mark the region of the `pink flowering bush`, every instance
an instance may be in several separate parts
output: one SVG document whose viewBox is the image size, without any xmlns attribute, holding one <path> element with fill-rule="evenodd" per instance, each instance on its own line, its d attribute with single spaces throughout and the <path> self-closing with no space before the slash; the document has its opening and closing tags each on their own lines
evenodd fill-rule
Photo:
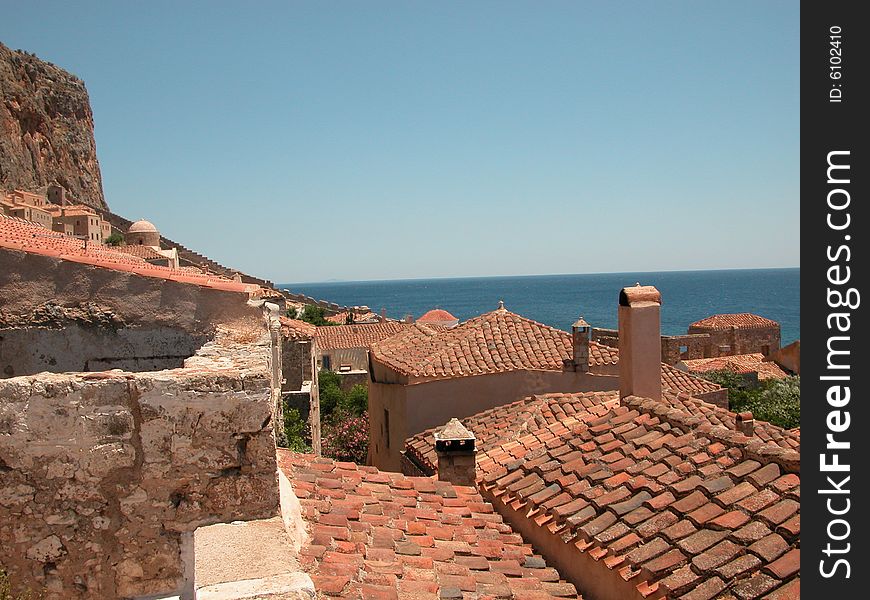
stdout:
<svg viewBox="0 0 870 600">
<path fill-rule="evenodd" d="M 369 423 L 367 411 L 358 416 L 341 408 L 336 408 L 323 423 L 321 437 L 322 455 L 341 461 L 354 462 L 360 464 L 366 464 L 368 451 Z"/>
</svg>

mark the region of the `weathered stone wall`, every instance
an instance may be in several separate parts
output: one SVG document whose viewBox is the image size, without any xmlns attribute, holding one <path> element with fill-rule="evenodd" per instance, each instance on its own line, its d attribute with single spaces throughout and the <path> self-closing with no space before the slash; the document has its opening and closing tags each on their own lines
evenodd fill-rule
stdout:
<svg viewBox="0 0 870 600">
<path fill-rule="evenodd" d="M 0 329 L 0 378 L 39 373 L 44 371 L 55 372 L 101 371 L 115 369 L 138 372 L 177 368 L 208 340 L 207 336 L 191 334 L 182 330 L 162 326 L 115 329 L 91 325 L 84 326 L 74 322 L 63 328 L 29 327 Z"/>
<path fill-rule="evenodd" d="M 666 363 L 670 365 L 675 365 L 682 360 L 687 359 L 697 359 L 704 358 L 705 350 L 710 343 L 710 338 L 709 334 L 688 334 L 690 335 L 672 336 L 661 336 L 662 346 L 662 362 Z M 681 349 L 685 347 L 685 352 Z"/>
<path fill-rule="evenodd" d="M 277 516 L 279 499 L 272 426 L 273 412 L 268 340 L 255 343 L 209 342 L 181 369 L 152 373 L 41 375 L 0 380 L 0 560 L 18 586 L 46 589 L 48 600 L 129 598 L 158 593 L 188 593 L 192 588 L 192 532 L 200 525 Z"/>
<path fill-rule="evenodd" d="M 704 347 L 704 358 L 755 353 L 762 353 L 767 356 L 780 349 L 780 327 L 758 328 L 739 328 L 735 327 L 725 330 L 707 330 L 703 328 L 689 327 L 689 334 L 706 333 L 711 337 Z"/>
<path fill-rule="evenodd" d="M 154 327 L 159 326 L 175 328 L 196 334 L 213 332 L 215 323 L 254 322 L 260 328 L 262 321 L 261 309 L 246 304 L 247 294 L 219 290 L 183 283 L 143 276 L 14 250 L 0 249 L 0 328 L 31 327 L 64 327 L 72 323 L 103 326 L 115 329 L 140 326 Z"/>
</svg>

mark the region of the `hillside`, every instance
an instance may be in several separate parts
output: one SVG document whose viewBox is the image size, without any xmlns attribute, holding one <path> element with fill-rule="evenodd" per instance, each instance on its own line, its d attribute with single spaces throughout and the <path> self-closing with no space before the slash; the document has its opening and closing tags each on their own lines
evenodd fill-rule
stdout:
<svg viewBox="0 0 870 600">
<path fill-rule="evenodd" d="M 103 210 L 108 210 L 104 197 L 93 132 L 94 126 L 88 93 L 83 82 L 73 75 L 26 52 L 11 50 L 0 42 L 0 188 L 38 191 L 46 185 L 54 183 L 64 187 L 75 200 Z"/>
</svg>

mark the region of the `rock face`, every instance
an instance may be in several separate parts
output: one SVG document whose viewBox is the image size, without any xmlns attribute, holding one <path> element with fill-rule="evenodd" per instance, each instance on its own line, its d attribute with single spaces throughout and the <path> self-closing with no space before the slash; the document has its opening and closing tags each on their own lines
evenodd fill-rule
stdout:
<svg viewBox="0 0 870 600">
<path fill-rule="evenodd" d="M 62 186 L 73 199 L 98 209 L 108 210 L 104 197 L 93 132 L 93 117 L 86 88 L 83 82 L 73 75 L 28 53 L 10 50 L 0 42 L 0 188 L 38 191 L 51 183 Z"/>
</svg>

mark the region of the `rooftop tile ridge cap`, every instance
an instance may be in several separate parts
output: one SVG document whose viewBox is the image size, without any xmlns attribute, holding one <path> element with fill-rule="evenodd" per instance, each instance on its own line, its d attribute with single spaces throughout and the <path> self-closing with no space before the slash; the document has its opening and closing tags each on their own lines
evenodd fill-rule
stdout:
<svg viewBox="0 0 870 600">
<path fill-rule="evenodd" d="M 629 396 L 621 399 L 621 405 L 659 419 L 689 432 L 697 432 L 714 441 L 718 441 L 730 447 L 742 450 L 745 456 L 764 464 L 775 462 L 786 472 L 800 474 L 800 451 L 786 449 L 772 442 L 765 441 L 756 436 L 747 436 L 740 432 L 722 425 L 713 425 L 700 416 L 690 414 L 665 400 L 658 400 L 636 396 Z M 736 419 L 736 414 L 682 392 L 670 395 L 675 399 L 685 402 L 700 403 L 703 408 L 711 412 L 731 417 Z M 759 420 L 758 424 L 779 429 L 786 437 L 789 431 L 768 422 Z"/>
<path fill-rule="evenodd" d="M 552 326 L 536 321 L 535 320 L 513 312 L 505 308 L 499 308 L 470 319 L 464 323 L 461 323 L 458 327 L 453 329 L 454 331 L 460 327 L 475 320 L 490 316 L 501 316 L 514 318 L 527 323 L 550 331 L 565 336 L 570 336 L 570 333 Z"/>
</svg>

